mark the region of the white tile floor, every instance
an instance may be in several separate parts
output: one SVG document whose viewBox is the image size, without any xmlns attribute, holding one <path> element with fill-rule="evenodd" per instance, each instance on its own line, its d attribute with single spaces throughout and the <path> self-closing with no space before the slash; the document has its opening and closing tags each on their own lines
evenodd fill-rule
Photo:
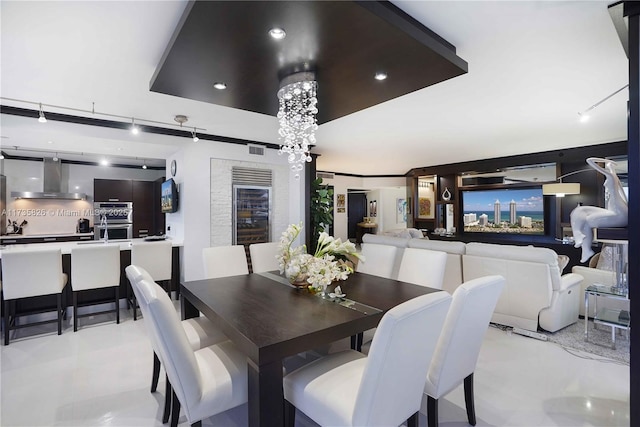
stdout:
<svg viewBox="0 0 640 427">
<path fill-rule="evenodd" d="M 149 392 L 152 358 L 143 319 L 135 322 L 123 311 L 121 325 L 112 322 L 89 325 L 91 318 L 83 319 L 84 326 L 75 334 L 69 322 L 61 336 L 56 336 L 53 324 L 45 334 L 30 335 L 30 328 L 19 331 L 19 337 L 0 350 L 1 376 L 0 426 L 160 426 L 164 387 L 161 379 L 160 392 L 153 394 Z M 618 364 L 584 359 L 570 354 L 554 344 L 539 341 L 490 328 L 485 339 L 475 375 L 477 426 L 629 426 L 629 367 Z M 460 387 L 440 401 L 440 427 L 467 426 L 462 388 Z M 241 427 L 247 424 L 246 405 L 204 421 L 205 426 Z M 296 425 L 300 427 L 315 426 L 312 422 L 299 413 Z M 426 418 L 421 414 L 420 426 L 426 426 Z M 186 417 L 181 416 L 181 425 L 187 425 Z"/>
</svg>

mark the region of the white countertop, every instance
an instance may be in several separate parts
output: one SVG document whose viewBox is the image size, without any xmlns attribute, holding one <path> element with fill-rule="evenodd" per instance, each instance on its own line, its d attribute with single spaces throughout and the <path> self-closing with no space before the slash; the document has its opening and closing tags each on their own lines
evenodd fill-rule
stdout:
<svg viewBox="0 0 640 427">
<path fill-rule="evenodd" d="M 88 233 L 68 233 L 46 234 L 14 234 L 4 235 L 0 236 L 0 239 L 15 239 L 36 238 L 41 238 L 64 237 L 74 237 L 79 236 L 77 237 L 88 236 L 94 236 L 93 232 Z"/>
<path fill-rule="evenodd" d="M 44 250 L 53 249 L 60 249 L 63 254 L 70 254 L 73 248 L 91 245 L 107 244 L 110 245 L 119 245 L 121 251 L 126 250 L 130 250 L 133 242 L 144 242 L 144 238 L 135 238 L 137 239 L 125 240 L 111 240 L 107 243 L 97 240 L 75 242 L 54 242 L 44 243 L 22 244 L 13 244 L 0 247 L 0 260 L 2 256 L 2 253 L 18 251 Z M 182 246 L 182 242 L 169 239 L 166 239 L 172 242 L 172 247 L 178 247 Z"/>
</svg>

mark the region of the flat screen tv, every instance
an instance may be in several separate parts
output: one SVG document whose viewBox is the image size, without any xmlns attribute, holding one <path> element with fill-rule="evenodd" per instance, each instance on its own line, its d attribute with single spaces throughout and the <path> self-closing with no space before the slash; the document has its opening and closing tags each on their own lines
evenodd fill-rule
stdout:
<svg viewBox="0 0 640 427">
<path fill-rule="evenodd" d="M 178 209 L 178 194 L 177 187 L 173 179 L 169 179 L 162 183 L 161 188 L 161 213 L 175 213 Z"/>
<path fill-rule="evenodd" d="M 542 187 L 538 185 L 534 187 L 484 190 L 463 190 L 461 194 L 462 198 L 464 232 L 504 233 L 541 235 L 545 234 L 544 213 L 544 200 L 542 192 Z"/>
</svg>

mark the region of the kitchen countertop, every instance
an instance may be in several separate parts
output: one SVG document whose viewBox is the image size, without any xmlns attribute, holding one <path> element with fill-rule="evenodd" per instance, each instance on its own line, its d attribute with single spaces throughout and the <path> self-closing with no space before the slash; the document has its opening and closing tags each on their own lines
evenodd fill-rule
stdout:
<svg viewBox="0 0 640 427">
<path fill-rule="evenodd" d="M 137 239 L 123 240 L 110 240 L 107 244 L 102 241 L 96 240 L 76 242 L 55 242 L 43 243 L 21 244 L 13 244 L 0 247 L 0 260 L 3 253 L 18 251 L 42 250 L 53 249 L 60 249 L 63 254 L 70 254 L 73 248 L 91 245 L 105 244 L 112 245 L 119 245 L 121 251 L 130 250 L 133 242 L 145 242 L 144 238 L 135 238 Z M 172 242 L 172 247 L 179 247 L 183 245 L 182 241 L 175 241 L 170 239 L 166 239 Z"/>
<path fill-rule="evenodd" d="M 0 239 L 15 239 L 36 238 L 40 238 L 63 237 L 72 237 L 79 236 L 77 237 L 88 236 L 94 236 L 93 232 L 88 233 L 67 233 L 45 234 L 14 234 L 4 235 L 0 236 Z"/>
</svg>

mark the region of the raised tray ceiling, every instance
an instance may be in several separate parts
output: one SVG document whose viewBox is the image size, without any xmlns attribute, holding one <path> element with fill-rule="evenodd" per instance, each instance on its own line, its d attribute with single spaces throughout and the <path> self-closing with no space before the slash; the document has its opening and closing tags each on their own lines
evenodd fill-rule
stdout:
<svg viewBox="0 0 640 427">
<path fill-rule="evenodd" d="M 307 1 L 279 2 L 275 1 L 253 2 L 198 1 L 189 3 L 151 81 L 150 89 L 156 92 L 276 116 L 278 109 L 277 94 L 280 78 L 298 70 L 313 70 L 317 73 L 318 89 L 318 123 L 324 123 L 468 72 L 467 63 L 456 55 L 454 47 L 389 2 Z M 278 41 L 271 38 L 267 32 L 274 27 L 286 29 L 286 38 Z M 389 77 L 382 82 L 373 79 L 377 71 L 385 71 Z M 212 86 L 219 81 L 226 83 L 227 90 L 217 90 Z"/>
</svg>

